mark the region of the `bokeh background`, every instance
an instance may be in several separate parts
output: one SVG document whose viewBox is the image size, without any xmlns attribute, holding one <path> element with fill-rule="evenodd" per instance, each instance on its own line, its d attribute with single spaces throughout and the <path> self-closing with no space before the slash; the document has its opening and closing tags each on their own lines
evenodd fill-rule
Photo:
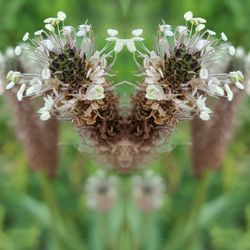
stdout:
<svg viewBox="0 0 250 250">
<path fill-rule="evenodd" d="M 124 211 L 129 209 L 122 199 L 119 203 L 119 209 L 101 215 L 87 207 L 84 197 L 84 183 L 87 177 L 100 167 L 84 152 L 79 152 L 78 147 L 80 142 L 78 136 L 70 124 L 62 123 L 60 130 L 60 161 L 57 177 L 50 182 L 41 172 L 31 172 L 21 145 L 16 138 L 13 116 L 3 96 L 0 96 L 0 250 L 24 250 L 47 249 L 51 250 L 110 249 L 118 250 L 135 249 L 155 250 L 159 249 L 178 250 L 200 250 L 205 249 L 228 250 L 250 250 L 250 103 L 250 98 L 246 97 L 237 113 L 236 132 L 219 171 L 207 173 L 203 179 L 197 180 L 193 177 L 190 152 L 190 126 L 188 122 L 180 124 L 170 141 L 171 152 L 160 151 L 158 159 L 151 167 L 165 180 L 167 189 L 164 205 L 161 210 L 147 214 L 130 211 L 127 219 Z M 98 47 L 104 46 L 107 28 L 117 28 L 123 37 L 129 36 L 132 29 L 143 28 L 147 47 L 153 47 L 153 39 L 157 26 L 163 19 L 172 25 L 183 24 L 183 13 L 191 9 L 194 14 L 206 18 L 210 29 L 220 32 L 225 32 L 234 45 L 244 47 L 246 51 L 250 51 L 250 0 L 135 0 L 105 0 L 49 0 L 38 1 L 32 0 L 0 0 L 0 51 L 4 50 L 9 46 L 16 46 L 26 31 L 32 32 L 40 29 L 45 18 L 56 14 L 59 9 L 67 13 L 67 23 L 76 26 L 88 20 L 92 25 L 95 33 Z M 120 55 L 113 70 L 117 72 L 116 81 L 124 80 L 135 81 L 133 74 L 137 69 L 130 54 L 124 51 Z M 126 89 L 121 94 L 130 92 Z M 125 180 L 123 189 L 127 188 Z M 117 226 L 117 221 L 122 223 Z"/>
</svg>

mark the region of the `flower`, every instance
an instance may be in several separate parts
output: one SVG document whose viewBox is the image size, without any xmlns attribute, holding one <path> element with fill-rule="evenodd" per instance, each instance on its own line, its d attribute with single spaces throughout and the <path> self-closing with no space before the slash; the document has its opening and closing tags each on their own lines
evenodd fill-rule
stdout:
<svg viewBox="0 0 250 250">
<path fill-rule="evenodd" d="M 108 29 L 107 32 L 110 37 L 116 37 L 118 35 L 118 31 L 114 29 Z"/>
<path fill-rule="evenodd" d="M 40 109 L 39 108 L 38 113 L 40 113 L 41 114 L 40 119 L 44 121 L 48 120 L 48 118 L 49 120 L 51 116 L 51 112 L 52 110 L 54 105 L 54 101 L 52 97 L 48 95 L 46 95 L 48 96 L 43 98 L 44 102 L 44 106 Z"/>
<path fill-rule="evenodd" d="M 191 20 L 193 17 L 193 13 L 190 11 L 186 12 L 184 15 L 184 19 L 187 21 L 191 21 Z"/>
<path fill-rule="evenodd" d="M 208 120 L 212 111 L 206 105 L 207 96 L 217 97 L 226 96 L 230 102 L 233 97 L 233 93 L 231 89 L 234 85 L 241 89 L 245 88 L 242 82 L 244 78 L 242 72 L 241 74 L 237 71 L 229 73 L 219 72 L 214 73 L 211 67 L 217 63 L 225 51 L 231 55 L 235 55 L 235 48 L 227 43 L 227 38 L 224 32 L 221 33 L 221 37 L 216 39 L 214 31 L 205 28 L 206 20 L 200 17 L 195 17 L 191 11 L 184 13 L 185 25 L 180 25 L 175 28 L 168 24 L 160 24 L 154 51 L 152 52 L 143 45 L 144 51 L 138 51 L 138 55 L 144 58 L 143 67 L 135 60 L 145 78 L 143 82 L 138 86 L 138 93 L 135 98 L 143 94 L 145 98 L 144 105 L 140 106 L 144 113 L 147 113 L 146 121 L 154 124 L 148 124 L 149 131 L 155 126 L 162 126 L 162 129 L 170 130 L 178 121 L 192 119 L 197 115 L 204 120 Z M 169 36 L 174 36 L 174 39 L 169 40 Z"/>
<path fill-rule="evenodd" d="M 146 98 L 150 100 L 157 100 L 159 101 L 164 99 L 164 92 L 163 88 L 159 85 L 155 85 L 151 84 L 153 85 L 149 85 L 146 90 Z"/>
<path fill-rule="evenodd" d="M 142 35 L 143 31 L 142 29 L 136 29 L 132 31 L 132 35 L 135 37 L 140 37 Z"/>
<path fill-rule="evenodd" d="M 230 46 L 228 49 L 229 54 L 232 56 L 234 56 L 236 51 L 234 46 Z"/>
<path fill-rule="evenodd" d="M 165 186 L 162 178 L 151 171 L 150 170 L 145 172 L 142 176 L 135 176 L 132 180 L 132 192 L 135 203 L 139 209 L 143 211 L 144 212 L 152 212 L 159 208 L 163 205 L 163 201 L 165 193 Z"/>
<path fill-rule="evenodd" d="M 61 21 L 64 21 L 66 18 L 67 17 L 65 13 L 61 11 L 60 10 L 57 14 L 57 18 Z"/>
<path fill-rule="evenodd" d="M 22 51 L 22 47 L 20 46 L 18 46 L 15 48 L 15 52 L 16 56 L 17 56 L 21 55 Z"/>
<path fill-rule="evenodd" d="M 104 89 L 103 86 L 99 85 L 90 85 L 87 90 L 86 93 L 86 99 L 89 100 L 93 101 L 94 100 L 99 100 L 104 98 L 105 97 L 104 93 Z"/>
<path fill-rule="evenodd" d="M 24 42 L 28 40 L 29 38 L 29 32 L 26 32 L 24 36 L 23 35 L 23 40 Z"/>
<path fill-rule="evenodd" d="M 49 17 L 44 20 L 46 31 L 40 29 L 34 33 L 35 38 L 30 38 L 27 31 L 23 37 L 23 42 L 22 47 L 17 46 L 15 52 L 18 56 L 23 49 L 34 59 L 33 64 L 39 67 L 40 71 L 35 74 L 10 71 L 7 76 L 8 83 L 6 87 L 8 90 L 16 85 L 20 88 L 17 95 L 18 100 L 22 100 L 24 96 L 37 97 L 42 97 L 44 101 L 44 106 L 38 110 L 41 120 L 46 120 L 50 118 L 52 114 L 61 119 L 71 120 L 75 124 L 94 126 L 95 120 L 102 116 L 99 111 L 104 105 L 104 110 L 110 108 L 105 99 L 105 95 L 106 89 L 110 89 L 110 85 L 105 78 L 108 73 L 107 57 L 111 55 L 112 51 L 105 54 L 107 46 L 100 52 L 95 49 L 91 29 L 91 25 L 86 24 L 79 25 L 78 29 L 68 25 L 63 25 L 67 15 L 63 11 L 59 11 L 56 17 Z M 110 35 L 118 35 L 117 31 L 109 29 Z M 109 91 L 108 96 L 113 94 Z"/>
<path fill-rule="evenodd" d="M 222 32 L 221 35 L 221 39 L 224 41 L 228 41 L 228 39 L 224 32 Z"/>
<path fill-rule="evenodd" d="M 107 174 L 103 171 L 98 171 L 96 174 L 91 176 L 86 180 L 85 189 L 87 205 L 91 208 L 96 210 L 100 212 L 108 212 L 109 210 L 113 208 L 116 203 L 117 199 L 117 191 L 118 179 L 114 176 L 107 176 Z"/>
<path fill-rule="evenodd" d="M 199 115 L 202 120 L 206 121 L 210 119 L 210 113 L 212 113 L 212 110 L 207 107 L 205 102 L 207 98 L 202 96 L 201 94 L 197 100 L 197 106 L 200 112 L 200 115 Z"/>
<path fill-rule="evenodd" d="M 26 85 L 24 84 L 22 84 L 18 92 L 17 93 L 17 97 L 18 101 L 22 101 L 24 94 L 25 88 L 26 90 Z"/>
</svg>

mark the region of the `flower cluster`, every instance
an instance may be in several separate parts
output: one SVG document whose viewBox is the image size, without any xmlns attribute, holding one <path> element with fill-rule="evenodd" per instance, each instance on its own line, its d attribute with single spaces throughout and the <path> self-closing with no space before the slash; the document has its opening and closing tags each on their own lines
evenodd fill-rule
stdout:
<svg viewBox="0 0 250 250">
<path fill-rule="evenodd" d="M 107 176 L 105 172 L 101 171 L 99 171 L 94 175 L 89 177 L 86 182 L 85 186 L 85 190 L 87 201 L 88 206 L 91 208 L 96 210 L 100 212 L 105 212 L 111 209 L 115 204 L 117 200 L 117 194 L 118 196 L 117 189 L 117 178 L 114 176 Z"/>
<path fill-rule="evenodd" d="M 205 28 L 206 20 L 199 17 L 193 17 L 193 13 L 189 11 L 183 16 L 187 24 L 174 28 L 167 24 L 160 25 L 156 45 L 156 50 L 148 53 L 146 55 L 139 51 L 139 55 L 144 57 L 143 67 L 142 68 L 145 78 L 144 82 L 140 85 L 141 90 L 145 93 L 146 101 L 146 105 L 151 107 L 152 113 L 155 117 L 156 124 L 160 121 L 164 125 L 164 119 L 168 122 L 166 118 L 167 110 L 171 109 L 171 111 L 176 121 L 190 119 L 198 114 L 202 120 L 209 120 L 212 110 L 206 105 L 207 96 L 223 97 L 224 95 L 230 102 L 233 98 L 232 85 L 241 89 L 245 88 L 241 82 L 245 79 L 240 71 L 231 72 L 226 74 L 222 73 L 212 74 L 209 70 L 210 65 L 217 61 L 224 51 L 227 51 L 232 57 L 235 53 L 235 48 L 227 43 L 228 38 L 222 31 L 220 38 L 216 38 L 216 32 Z"/>
<path fill-rule="evenodd" d="M 24 52 L 30 56 L 35 64 L 39 65 L 40 72 L 36 73 L 26 73 L 10 71 L 7 76 L 8 84 L 6 88 L 9 89 L 16 85 L 20 86 L 17 97 L 20 102 L 26 96 L 43 96 L 44 105 L 39 111 L 41 120 L 47 120 L 53 115 L 63 119 L 77 121 L 79 117 L 87 124 L 93 124 L 98 116 L 100 116 L 99 111 L 100 107 L 105 104 L 105 98 L 110 88 L 110 84 L 105 80 L 109 70 L 112 65 L 107 66 L 107 58 L 112 52 L 105 54 L 105 48 L 101 51 L 97 51 L 93 39 L 93 33 L 90 25 L 86 24 L 82 24 L 76 29 L 71 26 L 66 26 L 64 23 L 66 16 L 65 12 L 59 11 L 56 17 L 51 17 L 44 20 L 44 28 L 35 32 L 33 39 L 28 32 L 23 36 L 23 44 L 16 47 L 15 52 L 18 57 Z"/>
<path fill-rule="evenodd" d="M 134 176 L 133 179 L 133 196 L 136 204 L 139 209 L 145 212 L 150 212 L 155 210 L 161 207 L 163 204 L 165 192 L 165 185 L 163 179 L 159 176 L 153 173 L 153 172 L 149 170 L 145 172 L 143 176 Z"/>
</svg>

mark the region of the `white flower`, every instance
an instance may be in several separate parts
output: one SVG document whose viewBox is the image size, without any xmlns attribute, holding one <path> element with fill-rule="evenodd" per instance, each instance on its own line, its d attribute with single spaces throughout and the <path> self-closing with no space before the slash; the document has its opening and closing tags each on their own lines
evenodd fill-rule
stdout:
<svg viewBox="0 0 250 250">
<path fill-rule="evenodd" d="M 57 18 L 61 21 L 64 21 L 66 18 L 67 17 L 65 13 L 61 11 L 60 10 L 57 14 Z"/>
<path fill-rule="evenodd" d="M 87 72 L 87 76 L 86 76 L 88 79 L 88 76 L 90 80 L 95 84 L 101 84 L 105 82 L 105 78 L 104 77 L 105 71 L 103 69 L 102 70 L 100 66 L 97 66 L 95 70 L 92 72 L 91 73 L 91 68 L 89 72 Z"/>
<path fill-rule="evenodd" d="M 185 34 L 183 35 L 187 34 L 188 28 L 185 26 L 179 26 L 176 28 L 177 30 L 180 34 Z"/>
<path fill-rule="evenodd" d="M 232 81 L 236 86 L 237 87 L 240 89 L 244 89 L 244 85 L 240 82 L 244 80 L 244 77 L 241 71 L 232 71 L 234 72 L 230 72 L 230 76 Z"/>
<path fill-rule="evenodd" d="M 215 78 L 213 78 L 208 81 L 208 86 L 211 92 L 212 90 L 212 93 L 217 94 L 220 96 L 223 96 L 224 94 L 224 90 L 219 86 L 217 86 L 221 83 Z"/>
<path fill-rule="evenodd" d="M 125 42 L 126 45 L 128 50 L 132 53 L 133 53 L 137 50 L 136 49 L 135 45 L 134 40 L 130 39 L 126 39 Z"/>
<path fill-rule="evenodd" d="M 193 13 L 190 11 L 189 11 L 184 14 L 184 18 L 186 21 L 190 21 L 193 17 Z"/>
<path fill-rule="evenodd" d="M 237 81 L 235 83 L 236 87 L 240 89 L 244 89 L 245 88 L 243 84 L 241 82 Z"/>
<path fill-rule="evenodd" d="M 20 46 L 18 46 L 15 48 L 15 52 L 16 56 L 17 56 L 21 55 L 22 51 L 22 47 Z"/>
<path fill-rule="evenodd" d="M 27 41 L 29 38 L 29 32 L 26 32 L 25 35 L 24 35 L 22 40 L 25 41 Z"/>
<path fill-rule="evenodd" d="M 208 79 L 209 74 L 207 69 L 203 67 L 202 67 L 200 71 L 200 75 L 199 73 L 201 79 Z"/>
<path fill-rule="evenodd" d="M 34 31 L 34 35 L 38 36 L 43 35 L 41 34 L 45 31 L 42 29 L 40 30 L 39 30 L 35 32 Z"/>
<path fill-rule="evenodd" d="M 210 42 L 206 39 L 201 39 L 197 42 L 196 47 L 199 51 L 200 50 L 204 49 L 206 46 L 208 48 Z"/>
<path fill-rule="evenodd" d="M 6 77 L 7 80 L 15 82 L 15 83 L 18 82 L 19 78 L 20 80 L 21 73 L 17 71 L 9 71 Z"/>
<path fill-rule="evenodd" d="M 140 37 L 142 35 L 143 31 L 142 29 L 136 29 L 132 31 L 132 35 L 136 37 Z"/>
<path fill-rule="evenodd" d="M 223 41 L 227 41 L 228 39 L 224 32 L 221 33 L 221 38 Z"/>
<path fill-rule="evenodd" d="M 76 35 L 79 37 L 87 36 L 86 35 L 89 31 L 90 33 L 91 27 L 91 26 L 86 24 L 82 25 L 80 25 L 79 28 L 79 30 Z"/>
<path fill-rule="evenodd" d="M 24 92 L 26 88 L 26 84 L 22 84 L 18 92 L 17 93 L 17 97 L 18 101 L 22 101 Z"/>
<path fill-rule="evenodd" d="M 234 46 L 230 46 L 228 49 L 228 53 L 232 56 L 234 56 L 236 51 Z"/>
<path fill-rule="evenodd" d="M 227 93 L 227 97 L 228 101 L 231 101 L 233 98 L 233 93 L 228 84 L 226 84 L 224 85 L 225 89 L 226 93 Z"/>
<path fill-rule="evenodd" d="M 117 39 L 115 44 L 114 51 L 117 53 L 121 52 L 124 46 L 124 40 L 122 39 Z"/>
<path fill-rule="evenodd" d="M 161 75 L 159 71 L 158 73 L 153 66 L 150 66 L 149 69 L 146 70 L 146 75 L 145 82 L 148 84 L 152 84 L 156 83 L 161 79 Z"/>
<path fill-rule="evenodd" d="M 27 96 L 31 96 L 31 95 L 40 91 L 42 87 L 42 82 L 39 78 L 35 78 L 31 80 L 30 83 L 31 86 L 26 90 L 26 94 Z"/>
<path fill-rule="evenodd" d="M 154 84 L 147 86 L 146 93 L 146 98 L 150 100 L 157 100 L 159 101 L 164 99 L 164 97 L 165 97 L 163 88 L 159 85 L 152 85 Z"/>
<path fill-rule="evenodd" d="M 46 24 L 45 27 L 46 29 L 52 32 L 56 31 L 55 30 L 54 26 L 51 24 Z"/>
<path fill-rule="evenodd" d="M 118 31 L 115 29 L 108 29 L 107 32 L 110 37 L 116 37 L 118 35 Z"/>
<path fill-rule="evenodd" d="M 199 32 L 205 28 L 205 25 L 204 24 L 200 24 L 196 27 L 196 31 Z"/>
<path fill-rule="evenodd" d="M 50 51 L 52 51 L 54 47 L 54 46 L 53 42 L 49 39 L 44 39 L 43 41 L 42 39 L 39 43 L 42 47 L 41 46 L 41 50 L 43 50 L 43 46 Z"/>
<path fill-rule="evenodd" d="M 7 90 L 8 90 L 14 87 L 16 83 L 12 81 L 11 82 L 7 84 L 6 89 Z"/>
<path fill-rule="evenodd" d="M 172 27 L 169 25 L 164 25 L 166 24 L 160 26 L 160 31 L 164 33 L 166 35 L 164 36 L 170 37 L 174 35 L 175 34 L 171 31 Z"/>
<path fill-rule="evenodd" d="M 54 105 L 54 101 L 51 96 L 47 95 L 49 96 L 43 98 L 44 102 L 44 107 L 42 107 L 39 111 L 38 109 L 38 113 L 40 113 L 41 114 L 40 119 L 44 121 L 48 120 L 49 118 L 50 120 L 51 115 L 50 113 Z"/>
<path fill-rule="evenodd" d="M 210 115 L 212 112 L 212 110 L 207 107 L 206 104 L 206 99 L 208 98 L 204 97 L 204 99 L 202 95 L 200 96 L 199 97 L 196 102 L 197 106 L 200 111 L 200 115 L 199 116 L 201 119 L 206 121 L 210 119 Z"/>
<path fill-rule="evenodd" d="M 66 34 L 71 34 L 73 30 L 73 27 L 71 26 L 64 26 L 63 28 L 63 32 Z"/>
<path fill-rule="evenodd" d="M 42 71 L 42 79 L 46 80 L 50 79 L 51 75 L 50 69 L 48 68 L 44 68 Z"/>
<path fill-rule="evenodd" d="M 211 30 L 207 29 L 207 31 L 208 35 L 212 36 L 216 35 L 216 32 L 215 32 Z"/>
<path fill-rule="evenodd" d="M 105 97 L 104 93 L 104 89 L 103 86 L 99 85 L 91 85 L 87 88 L 86 95 L 86 99 L 91 101 L 94 100 L 99 100 L 104 98 Z"/>
</svg>

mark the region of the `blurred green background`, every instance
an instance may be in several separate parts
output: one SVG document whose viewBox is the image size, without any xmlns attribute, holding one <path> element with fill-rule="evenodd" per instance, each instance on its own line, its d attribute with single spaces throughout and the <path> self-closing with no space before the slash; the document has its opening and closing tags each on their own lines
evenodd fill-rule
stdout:
<svg viewBox="0 0 250 250">
<path fill-rule="evenodd" d="M 180 125 L 171 140 L 174 146 L 171 153 L 159 155 L 159 160 L 151 167 L 163 177 L 167 184 L 167 193 L 164 208 L 156 213 L 139 215 L 130 211 L 129 219 L 123 218 L 121 229 L 115 230 L 115 222 L 119 221 L 121 215 L 116 212 L 101 216 L 87 208 L 84 199 L 84 179 L 98 168 L 90 157 L 78 151 L 79 138 L 70 124 L 62 124 L 60 136 L 60 160 L 58 176 L 52 181 L 48 181 L 41 172 L 31 172 L 21 146 L 16 138 L 13 119 L 3 97 L 0 97 L 0 250 L 26 250 L 47 249 L 51 250 L 110 249 L 118 250 L 132 249 L 155 250 L 159 249 L 178 250 L 200 250 L 204 249 L 233 250 L 250 250 L 250 118 L 249 113 L 250 99 L 246 97 L 238 112 L 236 133 L 228 151 L 220 171 L 208 174 L 203 180 L 197 181 L 192 177 L 190 149 L 190 133 L 189 122 Z M 66 11 L 68 17 L 66 22 L 71 25 L 83 24 L 87 18 L 92 25 L 96 36 L 98 47 L 103 46 L 107 28 L 118 28 L 122 38 L 128 36 L 133 28 L 143 28 L 147 46 L 153 47 L 153 36 L 159 23 L 163 20 L 172 25 L 183 24 L 183 13 L 191 9 L 195 15 L 206 18 L 210 29 L 220 32 L 225 32 L 234 45 L 250 50 L 250 0 L 244 0 L 140 0 L 105 0 L 49 0 L 38 1 L 32 0 L 0 0 L 0 51 L 9 46 L 16 46 L 26 31 L 32 32 L 38 30 L 46 17 L 55 16 L 58 10 Z M 116 81 L 127 80 L 134 81 L 133 72 L 137 70 L 130 54 L 124 51 L 120 56 L 113 70 L 117 72 Z M 146 231 L 144 235 L 133 233 L 133 224 L 136 220 L 138 231 Z M 121 200 L 121 206 L 124 213 L 126 207 Z"/>
</svg>

